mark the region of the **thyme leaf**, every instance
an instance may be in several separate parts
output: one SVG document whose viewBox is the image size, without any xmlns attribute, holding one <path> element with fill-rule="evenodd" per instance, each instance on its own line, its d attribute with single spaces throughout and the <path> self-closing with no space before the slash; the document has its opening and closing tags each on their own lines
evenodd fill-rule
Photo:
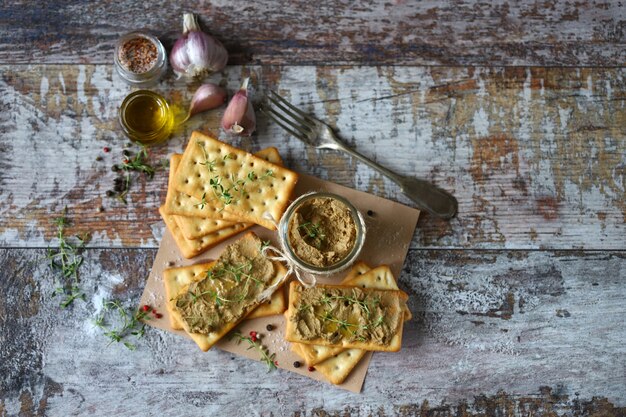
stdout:
<svg viewBox="0 0 626 417">
<path fill-rule="evenodd" d="M 61 308 L 66 308 L 72 304 L 76 299 L 85 299 L 85 295 L 80 288 L 79 269 L 83 262 L 82 252 L 86 243 L 91 238 L 88 234 L 81 236 L 75 236 L 75 244 L 65 236 L 65 228 L 71 223 L 66 216 L 67 208 L 64 209 L 61 215 L 53 221 L 57 227 L 57 238 L 59 242 L 57 248 L 47 248 L 47 254 L 46 258 L 49 263 L 49 267 L 54 271 L 60 272 L 60 277 L 56 277 L 57 285 L 52 294 L 53 297 L 59 295 L 64 297 L 60 303 Z"/>
<path fill-rule="evenodd" d="M 140 150 L 133 156 L 128 150 L 123 150 L 124 158 L 121 164 L 117 164 L 112 167 L 112 170 L 119 173 L 114 182 L 114 189 L 107 191 L 107 196 L 115 198 L 121 202 L 127 204 L 126 198 L 130 190 L 132 182 L 131 179 L 131 172 L 144 173 L 149 180 L 153 178 L 157 169 L 148 163 L 149 154 L 145 146 L 142 146 Z M 160 161 L 161 167 L 167 167 L 167 162 Z"/>
<path fill-rule="evenodd" d="M 243 336 L 238 330 L 230 336 L 231 340 L 235 338 L 237 339 L 237 344 L 239 344 L 243 341 L 247 342 L 249 345 L 248 349 L 256 349 L 259 353 L 261 357 L 261 361 L 266 363 L 268 367 L 268 372 L 277 369 L 277 363 L 275 359 L 275 353 L 270 353 L 269 349 L 261 344 L 259 341 L 254 341 L 251 337 L 247 336 Z"/>
<path fill-rule="evenodd" d="M 135 171 L 145 173 L 149 180 L 153 178 L 156 169 L 147 163 L 148 157 L 148 152 L 145 146 L 142 146 L 141 148 L 134 157 L 130 156 L 126 159 L 125 158 L 123 162 L 120 166 L 120 169 L 126 171 Z"/>
<path fill-rule="evenodd" d="M 141 321 L 145 319 L 149 320 L 149 310 L 145 311 L 140 309 L 136 311 L 126 309 L 119 300 L 108 300 L 103 303 L 103 311 L 92 323 L 103 330 L 105 336 L 110 339 L 109 345 L 115 342 L 124 344 L 124 346 L 130 350 L 136 350 L 136 345 L 127 340 L 133 335 L 137 340 L 145 335 L 145 324 Z M 106 323 L 105 316 L 111 316 L 115 316 L 113 322 L 122 324 L 116 327 L 109 327 Z"/>
<path fill-rule="evenodd" d="M 204 209 L 204 208 L 207 204 L 206 197 L 206 193 L 203 193 L 202 198 L 200 203 L 194 204 L 195 207 L 199 207 L 200 209 Z"/>
<path fill-rule="evenodd" d="M 304 230 L 305 236 L 309 238 L 314 241 L 319 250 L 321 243 L 325 240 L 326 236 L 320 227 L 320 223 L 313 223 L 308 221 L 298 226 L 298 230 Z"/>
</svg>

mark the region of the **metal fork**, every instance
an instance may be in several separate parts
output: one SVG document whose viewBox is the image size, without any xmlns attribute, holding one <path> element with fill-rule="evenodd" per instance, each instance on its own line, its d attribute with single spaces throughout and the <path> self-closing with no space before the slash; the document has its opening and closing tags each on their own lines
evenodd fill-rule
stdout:
<svg viewBox="0 0 626 417">
<path fill-rule="evenodd" d="M 457 200 L 450 194 L 421 179 L 400 175 L 380 165 L 357 152 L 346 145 L 336 137 L 333 131 L 329 126 L 299 109 L 271 89 L 267 95 L 267 100 L 274 106 L 264 105 L 259 109 L 266 115 L 289 133 L 305 143 L 318 149 L 331 149 L 343 151 L 358 159 L 387 177 L 399 185 L 402 191 L 406 195 L 421 208 L 436 216 L 446 219 L 453 217 L 457 210 Z"/>
</svg>

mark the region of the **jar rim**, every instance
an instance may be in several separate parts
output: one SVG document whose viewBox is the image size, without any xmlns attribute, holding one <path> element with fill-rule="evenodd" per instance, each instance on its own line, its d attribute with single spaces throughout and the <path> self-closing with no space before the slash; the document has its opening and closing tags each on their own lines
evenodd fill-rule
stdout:
<svg viewBox="0 0 626 417">
<path fill-rule="evenodd" d="M 327 275 L 333 274 L 342 271 L 354 263 L 361 252 L 364 245 L 366 233 L 366 228 L 364 218 L 358 209 L 344 197 L 330 192 L 310 192 L 299 197 L 291 203 L 280 220 L 279 227 L 280 240 L 284 243 L 283 248 L 287 257 L 302 270 L 312 274 Z M 289 240 L 288 231 L 290 222 L 297 209 L 305 202 L 315 198 L 321 198 L 334 199 L 345 205 L 349 210 L 356 227 L 356 239 L 353 247 L 349 254 L 336 263 L 325 267 L 316 266 L 305 262 L 296 255 Z"/>
</svg>

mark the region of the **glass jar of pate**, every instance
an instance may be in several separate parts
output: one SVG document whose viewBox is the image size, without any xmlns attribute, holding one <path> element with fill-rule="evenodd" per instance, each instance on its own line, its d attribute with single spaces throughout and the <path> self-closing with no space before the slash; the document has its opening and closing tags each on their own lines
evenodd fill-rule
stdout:
<svg viewBox="0 0 626 417">
<path fill-rule="evenodd" d="M 364 220 L 361 214 L 347 199 L 335 194 L 323 192 L 312 192 L 304 195 L 295 200 L 287 209 L 278 226 L 278 232 L 286 257 L 302 270 L 312 274 L 329 275 L 344 270 L 354 263 L 360 254 L 365 241 L 366 229 Z"/>
<path fill-rule="evenodd" d="M 119 39 L 116 45 L 114 61 L 117 72 L 126 83 L 138 87 L 144 88 L 156 84 L 164 74 L 167 69 L 167 58 L 165 49 L 157 37 L 145 32 L 135 31 L 124 35 Z"/>
</svg>

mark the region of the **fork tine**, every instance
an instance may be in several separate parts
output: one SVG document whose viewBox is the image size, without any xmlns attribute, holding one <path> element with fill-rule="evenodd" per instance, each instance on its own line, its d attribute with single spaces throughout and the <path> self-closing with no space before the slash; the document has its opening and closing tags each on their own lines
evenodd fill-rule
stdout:
<svg viewBox="0 0 626 417">
<path fill-rule="evenodd" d="M 271 119 L 281 127 L 293 136 L 303 141 L 307 141 L 307 138 L 301 134 L 296 132 L 289 127 L 268 111 L 264 108 L 262 106 L 259 110 Z"/>
<path fill-rule="evenodd" d="M 274 107 L 279 109 L 288 116 L 294 120 L 288 122 L 291 124 L 295 122 L 300 125 L 304 128 L 312 129 L 313 127 L 311 124 L 304 120 L 297 114 L 295 113 L 275 99 L 269 96 L 267 97 L 269 101 Z M 279 112 L 274 112 L 277 113 Z"/>
<path fill-rule="evenodd" d="M 311 130 L 306 126 L 302 126 L 297 123 L 294 123 L 294 121 L 290 120 L 282 114 L 269 106 L 265 111 L 270 113 L 274 116 L 282 120 L 287 125 L 301 133 L 302 135 L 307 136 L 311 134 Z"/>
<path fill-rule="evenodd" d="M 313 119 L 307 114 L 295 106 L 278 94 L 272 90 L 269 90 L 275 98 L 268 96 L 268 99 L 278 107 L 280 108 L 293 118 L 297 120 L 311 128 L 315 127 Z M 285 108 L 281 103 L 288 107 L 289 108 Z M 296 115 L 292 114 L 295 110 Z M 292 111 L 288 110 L 291 109 Z"/>
</svg>

